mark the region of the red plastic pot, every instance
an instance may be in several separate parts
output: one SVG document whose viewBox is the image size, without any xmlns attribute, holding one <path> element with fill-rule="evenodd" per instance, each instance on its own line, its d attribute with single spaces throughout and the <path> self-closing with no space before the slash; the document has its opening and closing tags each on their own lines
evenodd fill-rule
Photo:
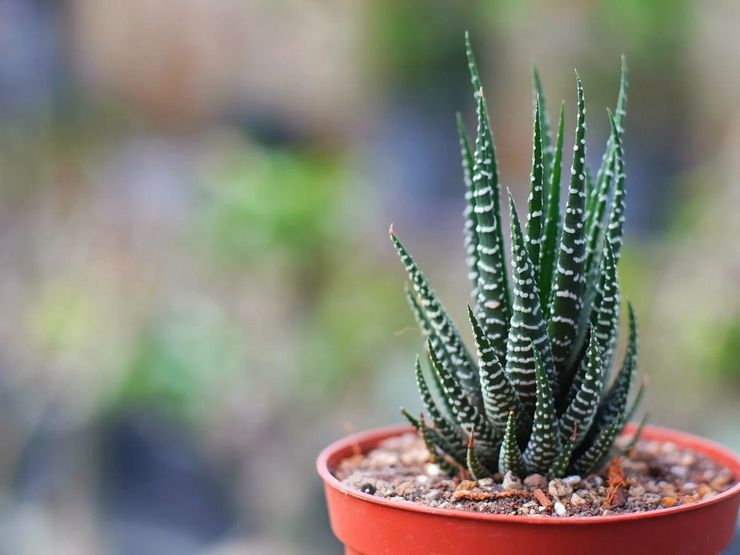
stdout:
<svg viewBox="0 0 740 555">
<path fill-rule="evenodd" d="M 358 449 L 367 452 L 385 438 L 411 431 L 408 426 L 393 426 L 356 434 L 333 443 L 320 454 L 317 462 L 319 474 L 324 481 L 332 530 L 344 545 L 346 555 L 361 555 L 546 554 L 550 555 L 609 554 L 717 554 L 731 542 L 735 530 L 740 499 L 740 483 L 713 498 L 688 505 L 662 509 L 644 513 L 581 518 L 547 518 L 484 514 L 440 509 L 382 499 L 347 487 L 334 477 L 332 472 L 343 459 L 356 453 Z M 673 443 L 707 455 L 723 466 L 732 469 L 736 479 L 740 479 L 740 458 L 718 445 L 698 437 L 658 427 L 645 426 L 643 438 Z"/>
</svg>

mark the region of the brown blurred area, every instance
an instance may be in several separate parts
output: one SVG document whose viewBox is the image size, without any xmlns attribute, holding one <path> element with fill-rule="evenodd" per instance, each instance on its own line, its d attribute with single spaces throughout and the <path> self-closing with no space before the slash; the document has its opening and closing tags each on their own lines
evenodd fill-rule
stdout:
<svg viewBox="0 0 740 555">
<path fill-rule="evenodd" d="M 419 408 L 411 368 L 420 341 L 402 295 L 404 276 L 385 234 L 391 221 L 461 324 L 468 292 L 462 249 L 462 182 L 454 124 L 456 110 L 472 125 L 473 112 L 463 51 L 463 31 L 470 30 L 482 66 L 504 184 L 523 200 L 531 161 L 531 64 L 537 62 L 552 113 L 564 98 L 571 136 L 575 102 L 573 67 L 577 67 L 587 89 L 590 164 L 597 165 L 609 127 L 605 107 L 615 104 L 620 54 L 626 53 L 631 73 L 627 127 L 627 244 L 620 270 L 624 296 L 635 303 L 641 326 L 641 372 L 649 378 L 649 421 L 694 431 L 740 449 L 740 294 L 740 186 L 740 110 L 737 106 L 740 5 L 730 0 L 627 0 L 616 2 L 389 0 L 127 0 L 0 0 L 0 410 L 0 552 L 19 554 L 339 554 L 328 527 L 313 457 L 331 440 L 351 431 L 398 421 L 398 407 Z"/>
</svg>

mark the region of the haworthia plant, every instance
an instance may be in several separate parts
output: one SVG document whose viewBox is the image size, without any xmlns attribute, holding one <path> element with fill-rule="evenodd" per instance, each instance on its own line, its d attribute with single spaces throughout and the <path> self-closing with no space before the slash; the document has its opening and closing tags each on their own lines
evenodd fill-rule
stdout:
<svg viewBox="0 0 740 555">
<path fill-rule="evenodd" d="M 475 479 L 510 471 L 520 476 L 535 472 L 552 477 L 598 471 L 609 455 L 616 437 L 638 408 L 644 389 L 630 402 L 638 362 L 637 324 L 633 308 L 629 305 L 629 337 L 625 355 L 615 377 L 610 376 L 619 327 L 620 303 L 617 269 L 622 244 L 625 192 L 623 134 L 626 104 L 626 64 L 623 60 L 616 114 L 608 113 L 611 129 L 600 169 L 593 180 L 586 163 L 586 107 L 583 83 L 576 73 L 577 101 L 575 139 L 564 213 L 561 213 L 561 181 L 564 141 L 564 108 L 560 109 L 555 138 L 552 134 L 540 76 L 534 70 L 534 114 L 531 183 L 523 229 L 513 198 L 509 195 L 511 273 L 507 275 L 500 188 L 494 142 L 480 76 L 468 37 L 466 47 L 477 118 L 477 135 L 472 141 L 458 114 L 457 124 L 466 200 L 464 235 L 474 303 L 468 310 L 476 356 L 470 355 L 456 326 L 407 249 L 391 229 L 391 237 L 410 279 L 405 294 L 424 337 L 429 368 L 426 373 L 417 357 L 415 376 L 427 418 L 402 413 L 418 431 L 435 462 L 448 474 L 466 472 Z"/>
</svg>

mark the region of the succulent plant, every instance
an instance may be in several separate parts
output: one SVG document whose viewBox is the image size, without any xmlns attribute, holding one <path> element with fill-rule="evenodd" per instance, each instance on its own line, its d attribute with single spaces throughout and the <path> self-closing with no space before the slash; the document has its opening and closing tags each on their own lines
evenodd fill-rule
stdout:
<svg viewBox="0 0 740 555">
<path fill-rule="evenodd" d="M 538 73 L 534 70 L 534 122 L 531 182 L 526 222 L 522 228 L 513 197 L 509 191 L 511 277 L 507 275 L 497 162 L 485 97 L 468 36 L 466 46 L 477 117 L 477 138 L 472 145 L 458 114 L 458 129 L 466 194 L 465 241 L 474 308 L 467 307 L 477 356 L 470 355 L 456 326 L 410 254 L 391 229 L 390 235 L 410 279 L 405 293 L 425 339 L 429 370 L 425 372 L 420 356 L 415 363 L 416 381 L 428 418 L 401 411 L 420 434 L 436 463 L 451 476 L 464 470 L 477 479 L 509 471 L 521 476 L 534 472 L 557 478 L 568 473 L 588 474 L 599 469 L 609 455 L 616 438 L 641 402 L 642 388 L 630 403 L 630 391 L 635 380 L 638 349 L 636 320 L 632 306 L 628 305 L 629 336 L 622 362 L 611 377 L 620 317 L 620 298 L 617 270 L 621 249 L 624 217 L 625 181 L 622 140 L 627 92 L 626 65 L 623 58 L 616 111 L 608 113 L 611 129 L 599 170 L 592 179 L 586 164 L 586 113 L 583 86 L 577 73 L 577 123 L 565 212 L 561 214 L 561 167 L 563 160 L 564 109 L 561 104 L 555 140 L 551 135 L 550 121 Z"/>
</svg>

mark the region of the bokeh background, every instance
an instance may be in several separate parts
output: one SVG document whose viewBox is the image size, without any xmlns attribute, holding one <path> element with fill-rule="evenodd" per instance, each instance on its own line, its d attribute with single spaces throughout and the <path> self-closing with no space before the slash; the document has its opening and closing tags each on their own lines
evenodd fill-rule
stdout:
<svg viewBox="0 0 740 555">
<path fill-rule="evenodd" d="M 347 432 L 399 421 L 399 405 L 418 410 L 411 365 L 420 341 L 402 295 L 404 275 L 386 236 L 389 222 L 406 242 L 460 322 L 469 296 L 461 242 L 463 191 L 454 124 L 457 109 L 472 127 L 472 105 L 463 53 L 463 30 L 471 30 L 487 87 L 503 182 L 524 200 L 531 158 L 531 62 L 538 62 L 552 111 L 565 99 L 571 133 L 575 102 L 573 67 L 578 67 L 586 86 L 591 163 L 596 165 L 609 128 L 604 107 L 615 104 L 620 52 L 629 57 L 630 95 L 626 142 L 628 179 L 627 243 L 620 270 L 624 294 L 636 304 L 641 324 L 641 370 L 650 380 L 647 400 L 652 422 L 691 430 L 740 449 L 740 76 L 740 3 L 730 0 L 498 1 L 403 0 L 0 0 L 0 552 L 27 555 L 339 554 L 328 527 L 314 456 L 323 446 Z"/>
</svg>

